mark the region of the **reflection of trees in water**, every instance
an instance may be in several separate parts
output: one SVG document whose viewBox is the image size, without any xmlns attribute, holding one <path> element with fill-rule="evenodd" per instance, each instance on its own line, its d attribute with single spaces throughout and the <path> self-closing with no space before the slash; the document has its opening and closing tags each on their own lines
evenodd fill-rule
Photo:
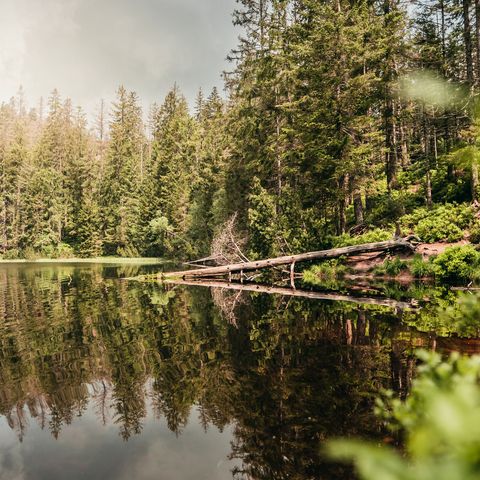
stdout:
<svg viewBox="0 0 480 480">
<path fill-rule="evenodd" d="M 373 394 L 402 377 L 402 388 L 413 372 L 410 367 L 404 372 L 409 350 L 408 343 L 395 343 L 404 332 L 393 330 L 392 314 L 386 308 L 364 309 L 358 307 L 252 294 L 245 297 L 235 308 L 236 326 L 224 320 L 208 289 L 162 289 L 158 286 L 104 279 L 101 267 L 77 269 L 57 266 L 46 268 L 13 268 L 0 271 L 0 411 L 22 438 L 30 421 L 34 420 L 57 437 L 63 427 L 91 406 L 101 424 L 116 423 L 124 440 L 141 432 L 149 405 L 157 418 L 164 418 L 172 432 L 180 433 L 187 423 L 192 406 L 197 405 L 203 428 L 211 424 L 221 429 L 233 422 L 235 438 L 231 455 L 242 460 L 243 466 L 236 476 L 248 478 L 333 478 L 340 467 L 324 465 L 319 453 L 322 440 L 337 435 L 379 436 L 381 432 L 371 413 Z"/>
</svg>

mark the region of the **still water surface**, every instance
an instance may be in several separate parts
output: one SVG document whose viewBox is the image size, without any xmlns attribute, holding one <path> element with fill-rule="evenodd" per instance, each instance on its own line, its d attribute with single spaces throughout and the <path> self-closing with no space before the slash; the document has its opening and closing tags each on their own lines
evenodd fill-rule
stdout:
<svg viewBox="0 0 480 480">
<path fill-rule="evenodd" d="M 393 308 L 194 287 L 158 285 L 125 280 L 134 275 L 158 270 L 159 266 L 133 265 L 0 265 L 0 479 L 149 479 L 182 480 L 351 478 L 347 468 L 329 464 L 320 453 L 324 441 L 339 435 L 353 435 L 371 439 L 384 439 L 385 433 L 372 415 L 373 397 L 381 388 L 392 388 L 405 395 L 415 369 L 413 351 L 416 346 L 456 348 L 458 342 L 412 327 L 417 313 L 399 311 Z"/>
</svg>

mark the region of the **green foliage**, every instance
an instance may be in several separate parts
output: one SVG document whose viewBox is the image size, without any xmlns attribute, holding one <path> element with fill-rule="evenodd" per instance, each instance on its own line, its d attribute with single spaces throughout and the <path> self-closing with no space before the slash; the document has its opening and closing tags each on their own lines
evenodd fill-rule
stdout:
<svg viewBox="0 0 480 480">
<path fill-rule="evenodd" d="M 347 234 L 332 238 L 332 247 L 334 248 L 350 246 L 376 242 L 384 241 L 392 239 L 392 232 L 384 229 L 377 228 L 360 235 L 354 236 Z"/>
<path fill-rule="evenodd" d="M 324 287 L 335 287 L 337 284 L 337 280 L 347 273 L 348 269 L 346 265 L 344 265 L 341 259 L 335 259 L 326 261 L 314 266 L 303 272 L 303 281 L 308 284 L 313 285 L 320 285 Z"/>
<path fill-rule="evenodd" d="M 425 207 L 418 208 L 412 213 L 401 218 L 402 228 L 411 230 L 423 241 L 429 243 L 440 241 L 445 241 L 454 242 L 463 238 L 464 234 L 463 230 L 467 228 L 473 220 L 473 211 L 471 206 L 467 205 L 462 205 L 447 204 L 435 206 L 432 210 Z"/>
<path fill-rule="evenodd" d="M 13 260 L 21 258 L 21 254 L 19 250 L 17 249 L 10 249 L 6 251 L 5 251 L 3 255 L 2 254 L 2 259 L 7 260 Z"/>
<path fill-rule="evenodd" d="M 480 243 L 480 223 L 479 221 L 475 221 L 471 227 L 469 233 L 469 239 L 471 243 L 478 244 Z"/>
<path fill-rule="evenodd" d="M 71 258 L 75 256 L 75 253 L 73 247 L 65 243 L 61 242 L 57 245 L 56 250 L 56 257 L 59 258 Z"/>
<path fill-rule="evenodd" d="M 451 331 L 463 337 L 476 338 L 480 337 L 480 295 L 468 293 L 459 295 L 454 304 L 442 308 L 438 308 L 437 313 L 439 320 L 445 324 L 449 325 Z"/>
<path fill-rule="evenodd" d="M 444 280 L 461 281 L 471 280 L 476 276 L 476 272 L 480 264 L 480 253 L 472 245 L 467 245 L 465 246 L 457 246 L 448 248 L 433 260 L 437 275 Z"/>
<path fill-rule="evenodd" d="M 248 225 L 250 233 L 250 244 L 253 252 L 261 257 L 267 257 L 273 254 L 271 249 L 275 245 L 276 233 L 276 213 L 275 198 L 266 191 L 261 185 L 259 179 L 255 177 L 253 183 L 249 199 L 250 207 L 248 211 Z"/>
<path fill-rule="evenodd" d="M 425 261 L 421 255 L 415 254 L 413 258 L 409 264 L 409 269 L 415 278 L 422 278 L 431 277 L 435 276 L 437 270 L 432 260 L 430 259 Z"/>
<path fill-rule="evenodd" d="M 374 273 L 378 275 L 396 276 L 402 271 L 407 270 L 408 266 L 408 262 L 404 261 L 397 257 L 392 258 L 394 259 L 386 259 L 382 265 L 378 266 L 374 269 Z"/>
<path fill-rule="evenodd" d="M 415 229 L 415 234 L 422 240 L 428 243 L 433 243 L 439 241 L 455 242 L 463 238 L 463 231 L 456 225 L 449 220 L 438 218 L 428 218 L 421 220 Z"/>
<path fill-rule="evenodd" d="M 394 480 L 426 480 L 477 479 L 479 474 L 480 446 L 480 357 L 462 357 L 455 353 L 444 363 L 438 353 L 418 352 L 424 363 L 419 369 L 419 376 L 414 380 L 411 392 L 405 401 L 395 398 L 391 394 L 377 403 L 377 413 L 387 420 L 393 430 L 402 429 L 405 433 L 408 458 L 406 459 L 388 447 L 380 447 L 357 441 L 342 440 L 331 442 L 328 447 L 328 452 L 331 458 L 344 461 L 353 461 L 362 479 L 367 480 L 387 479 Z"/>
</svg>

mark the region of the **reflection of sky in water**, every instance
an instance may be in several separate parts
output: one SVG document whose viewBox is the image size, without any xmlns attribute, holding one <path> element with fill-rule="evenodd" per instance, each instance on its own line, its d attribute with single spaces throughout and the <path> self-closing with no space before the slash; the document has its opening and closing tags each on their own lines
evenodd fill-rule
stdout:
<svg viewBox="0 0 480 480">
<path fill-rule="evenodd" d="M 231 479 L 234 462 L 228 460 L 232 436 L 231 429 L 227 427 L 221 434 L 216 427 L 210 426 L 206 433 L 198 419 L 199 415 L 197 409 L 192 409 L 188 424 L 179 436 L 169 430 L 164 420 L 155 420 L 150 412 L 144 423 L 144 427 L 141 434 L 130 438 L 128 442 L 123 441 L 114 422 L 110 422 L 103 427 L 90 407 L 79 417 L 75 417 L 71 425 L 64 426 L 57 441 L 47 430 L 42 430 L 34 420 L 30 420 L 27 434 L 21 443 L 14 431 L 9 427 L 4 416 L 0 421 L 0 480 L 18 480 L 29 479 L 50 480 L 67 478 L 73 480 L 79 479 L 158 480 L 210 480 Z"/>
<path fill-rule="evenodd" d="M 383 307 L 313 301 L 308 299 L 248 294 L 238 298 L 238 292 L 177 287 L 117 280 L 160 269 L 164 267 L 131 265 L 11 265 L 0 270 L 0 480 L 112 479 L 209 480 L 232 480 L 232 469 L 242 466 L 237 478 L 264 480 L 292 478 L 307 480 L 318 478 L 344 480 L 351 477 L 349 468 L 326 463 L 320 449 L 326 439 L 342 436 L 379 440 L 383 434 L 373 414 L 374 395 L 384 387 L 406 394 L 416 362 L 405 342 L 406 335 L 418 342 L 412 331 L 398 324 L 408 316 Z M 220 433 L 215 426 L 234 425 Z"/>
</svg>

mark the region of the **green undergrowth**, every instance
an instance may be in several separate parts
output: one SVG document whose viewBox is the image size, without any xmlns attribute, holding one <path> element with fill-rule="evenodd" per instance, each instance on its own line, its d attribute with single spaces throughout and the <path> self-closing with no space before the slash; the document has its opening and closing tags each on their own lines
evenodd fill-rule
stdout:
<svg viewBox="0 0 480 480">
<path fill-rule="evenodd" d="M 382 264 L 378 266 L 373 269 L 373 274 L 379 276 L 385 275 L 386 276 L 396 276 L 403 271 L 408 270 L 408 263 L 405 261 L 397 257 L 392 258 L 394 259 L 386 259 Z"/>
<path fill-rule="evenodd" d="M 462 239 L 465 235 L 465 231 L 469 229 L 474 223 L 474 211 L 472 206 L 468 204 L 448 204 L 438 205 L 431 208 L 424 207 L 420 207 L 416 209 L 411 213 L 402 217 L 400 221 L 402 232 L 407 233 L 413 233 L 420 238 L 422 242 L 428 243 L 441 242 L 455 242 Z"/>
<path fill-rule="evenodd" d="M 326 288 L 331 288 L 336 286 L 338 282 L 348 271 L 348 267 L 343 263 L 343 259 L 337 259 L 333 260 L 330 260 L 314 266 L 303 272 L 303 280 L 306 284 L 322 286 Z"/>
<path fill-rule="evenodd" d="M 440 282 L 453 283 L 463 283 L 480 280 L 480 253 L 473 245 L 469 245 L 448 247 L 442 254 L 424 259 L 420 254 L 415 254 L 413 258 L 404 260 L 398 257 L 388 258 L 380 265 L 376 266 L 368 272 L 369 276 L 380 277 L 395 277 L 404 272 L 408 273 L 414 278 L 421 279 L 430 278 Z M 326 279 L 330 280 L 336 276 L 343 276 L 350 271 L 344 263 L 344 260 L 338 260 L 332 263 L 332 261 L 317 265 L 304 272 L 303 279 L 306 284 L 319 285 Z"/>
<path fill-rule="evenodd" d="M 371 230 L 360 235 L 354 235 L 346 234 L 339 236 L 330 238 L 330 241 L 332 248 L 337 248 L 363 244 L 384 241 L 392 239 L 394 229 L 386 229 L 376 228 Z"/>
</svg>

